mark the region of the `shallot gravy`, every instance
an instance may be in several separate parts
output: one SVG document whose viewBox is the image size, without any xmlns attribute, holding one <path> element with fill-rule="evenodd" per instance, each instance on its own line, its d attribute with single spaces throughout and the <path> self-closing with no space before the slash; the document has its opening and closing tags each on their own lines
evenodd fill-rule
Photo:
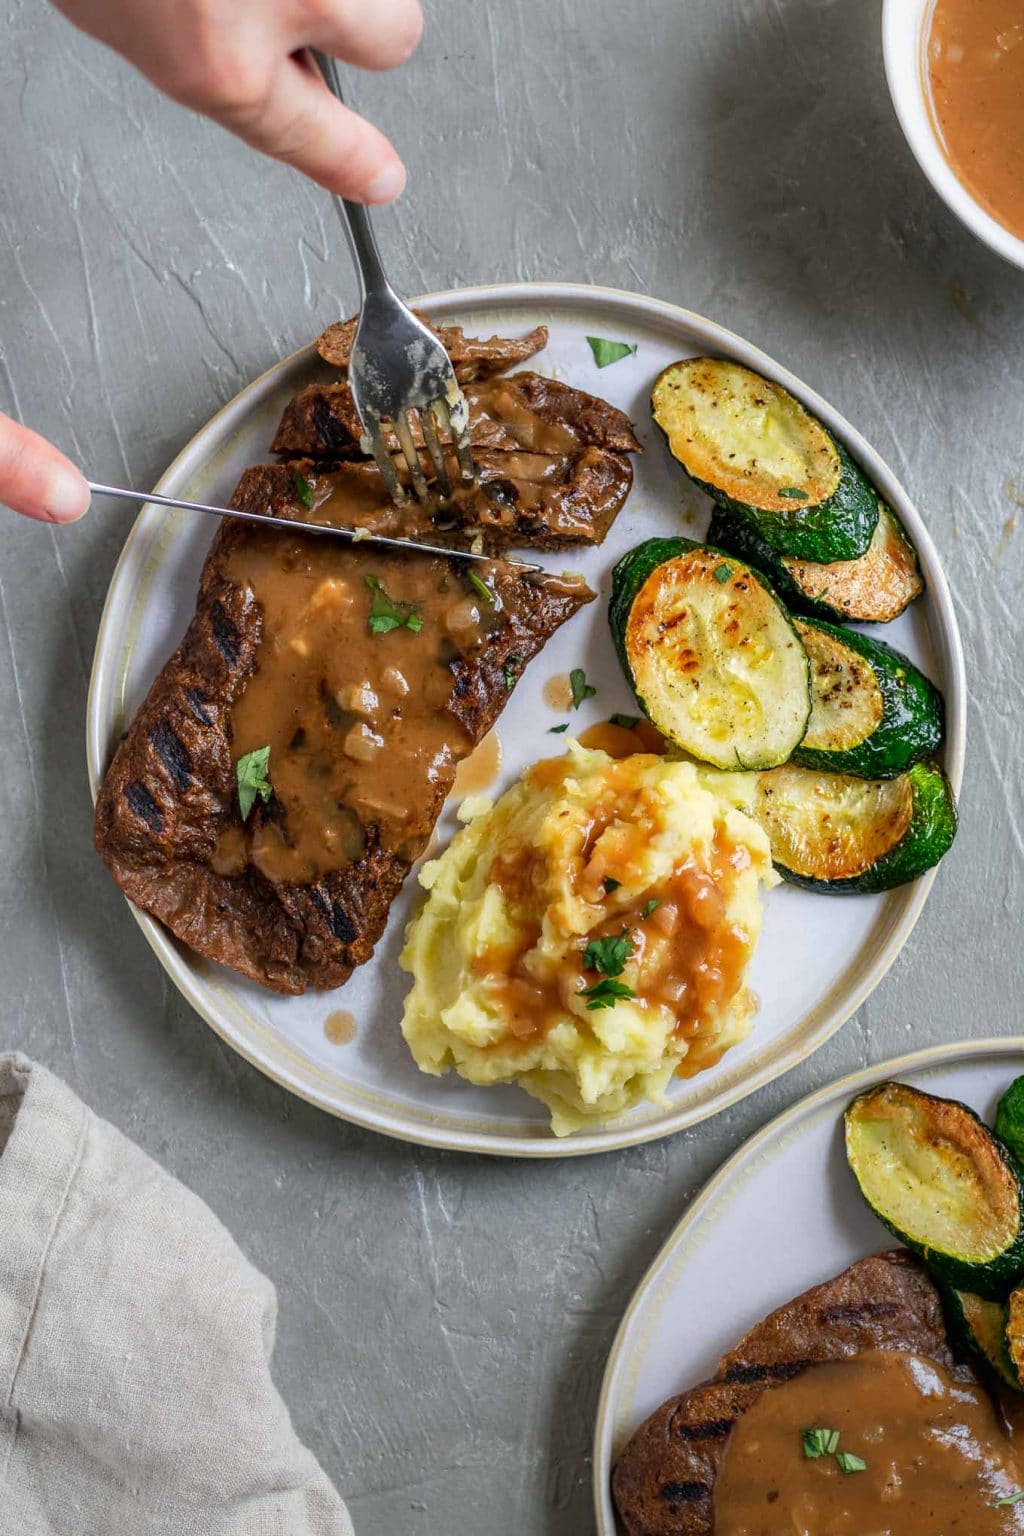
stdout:
<svg viewBox="0 0 1024 1536">
<path fill-rule="evenodd" d="M 843 1362 L 811 1366 L 792 1379 L 765 1391 L 737 1421 L 730 1434 L 714 1491 L 714 1536 L 970 1536 L 1005 1536 L 1024 1531 L 1024 1502 L 1012 1503 L 1013 1494 L 1024 1485 L 1024 1473 L 986 1391 L 957 1381 L 933 1360 L 898 1351 L 869 1350 Z M 837 1451 L 864 1464 L 845 1469 L 835 1454 L 805 1455 L 803 1431 L 819 1428 L 839 1432 Z"/>
<path fill-rule="evenodd" d="M 1019 0 L 937 0 L 931 22 L 927 54 L 932 115 L 945 155 L 957 177 L 982 207 L 1015 235 L 1024 239 L 1024 4 Z"/>
<path fill-rule="evenodd" d="M 491 628 L 501 621 L 499 599 L 489 606 L 457 566 L 442 559 L 414 558 L 273 533 L 248 539 L 229 557 L 228 577 L 252 590 L 263 615 L 256 670 L 233 707 L 231 721 L 233 757 L 269 745 L 273 799 L 252 816 L 244 834 L 236 827 L 226 830 L 213 858 L 226 872 L 250 862 L 275 883 L 306 883 L 361 856 L 368 826 L 379 828 L 380 846 L 404 857 L 417 853 L 424 806 L 410 802 L 409 785 L 426 780 L 445 794 L 451 786 L 457 763 L 472 747 L 468 734 L 446 707 L 454 690 L 453 660 L 481 649 Z M 418 628 L 401 625 L 375 634 L 370 623 L 373 601 L 382 594 L 401 613 L 414 613 Z"/>
</svg>

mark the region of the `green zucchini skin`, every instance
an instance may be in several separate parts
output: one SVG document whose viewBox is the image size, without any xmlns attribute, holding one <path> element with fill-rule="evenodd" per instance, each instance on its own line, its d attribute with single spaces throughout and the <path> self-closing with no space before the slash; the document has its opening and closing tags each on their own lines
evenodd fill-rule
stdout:
<svg viewBox="0 0 1024 1536">
<path fill-rule="evenodd" d="M 1024 1075 L 1017 1078 L 1003 1094 L 998 1104 L 995 1125 L 996 1134 L 1006 1145 L 1016 1160 L 1018 1167 L 1024 1170 Z"/>
<path fill-rule="evenodd" d="M 896 515 L 887 506 L 881 515 L 889 521 L 891 537 L 900 543 L 906 560 L 913 572 L 913 584 L 906 593 L 902 605 L 891 610 L 885 619 L 852 606 L 840 608 L 823 599 L 810 596 L 786 566 L 782 557 L 766 543 L 747 520 L 733 516 L 716 506 L 713 511 L 707 535 L 708 542 L 734 555 L 764 572 L 793 612 L 835 623 L 873 623 L 890 622 L 923 591 L 916 553 Z"/>
<path fill-rule="evenodd" d="M 903 1244 L 922 1259 L 935 1279 L 945 1287 L 970 1293 L 988 1301 L 1005 1301 L 1024 1273 L 1024 1192 L 1011 1155 L 973 1110 L 959 1101 L 943 1099 L 901 1083 L 891 1082 L 876 1085 L 855 1097 L 845 1111 L 844 1122 L 847 1161 L 862 1197 L 875 1216 Z M 966 1261 L 949 1252 L 940 1252 L 908 1234 L 874 1204 L 866 1192 L 858 1172 L 854 1143 L 856 1117 L 861 1104 L 890 1090 L 911 1094 L 923 1108 L 933 1107 L 937 1115 L 954 1112 L 965 1117 L 961 1123 L 984 1147 L 987 1154 L 996 1154 L 1012 1177 L 1013 1199 L 1017 1214 L 1016 1236 L 1005 1250 L 987 1262 Z"/>
<path fill-rule="evenodd" d="M 727 514 L 750 528 L 757 540 L 775 554 L 820 563 L 858 559 L 867 551 L 878 521 L 877 494 L 871 484 L 840 443 L 833 439 L 842 465 L 841 479 L 832 497 L 813 505 L 794 502 L 792 510 L 767 512 L 737 501 L 707 482 L 695 479 L 695 483 Z"/>
<path fill-rule="evenodd" d="M 940 691 L 904 655 L 882 642 L 819 620 L 801 621 L 829 636 L 867 661 L 882 693 L 883 717 L 875 732 L 854 747 L 843 751 L 827 752 L 801 746 L 793 753 L 793 761 L 803 766 L 874 779 L 895 778 L 914 763 L 934 755 L 942 744 L 945 709 Z"/>
<path fill-rule="evenodd" d="M 831 895 L 877 894 L 916 880 L 942 859 L 954 842 L 958 821 L 955 800 L 946 776 L 936 764 L 918 763 L 907 770 L 913 793 L 913 809 L 911 823 L 900 842 L 860 875 L 852 878 L 827 881 L 800 875 L 788 869 L 773 857 L 774 866 L 786 881 L 803 888 Z"/>
<path fill-rule="evenodd" d="M 940 1292 L 950 1336 L 988 1369 L 1000 1382 L 1016 1391 L 1020 1391 L 1022 1386 L 1011 1356 L 1006 1334 L 1008 1315 L 1007 1303 L 999 1300 L 991 1300 L 950 1286 L 940 1285 Z"/>
</svg>

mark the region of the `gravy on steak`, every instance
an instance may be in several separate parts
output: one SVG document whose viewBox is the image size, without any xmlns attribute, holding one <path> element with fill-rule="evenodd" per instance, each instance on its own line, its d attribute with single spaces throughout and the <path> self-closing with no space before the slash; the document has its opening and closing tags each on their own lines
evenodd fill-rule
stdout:
<svg viewBox="0 0 1024 1536">
<path fill-rule="evenodd" d="M 1024 1530 L 1024 1504 L 998 1504 L 1024 1485 L 1024 1477 L 988 1394 L 981 1387 L 956 1381 L 940 1363 L 912 1353 L 875 1348 L 843 1361 L 813 1366 L 762 1394 L 733 1427 L 714 1489 L 714 1536 L 792 1536 L 796 1533 L 839 1536 L 1001 1536 Z M 808 1458 L 803 1451 L 803 1431 L 817 1427 L 840 1431 L 838 1451 L 852 1453 L 865 1464 L 862 1470 L 844 1471 L 833 1453 Z"/>
<path fill-rule="evenodd" d="M 410 781 L 450 785 L 458 759 L 468 753 L 471 739 L 446 708 L 456 685 L 451 660 L 478 651 L 500 614 L 500 599 L 487 603 L 455 562 L 390 554 L 272 533 L 238 547 L 227 564 L 229 578 L 252 589 L 263 615 L 255 672 L 234 705 L 230 721 L 234 758 L 269 744 L 273 799 L 250 819 L 239 855 L 275 883 L 307 883 L 360 857 L 367 826 L 377 825 L 383 849 L 416 856 L 409 846 L 412 815 Z M 417 622 L 378 632 L 371 629 L 371 608 L 380 594 Z"/>
</svg>

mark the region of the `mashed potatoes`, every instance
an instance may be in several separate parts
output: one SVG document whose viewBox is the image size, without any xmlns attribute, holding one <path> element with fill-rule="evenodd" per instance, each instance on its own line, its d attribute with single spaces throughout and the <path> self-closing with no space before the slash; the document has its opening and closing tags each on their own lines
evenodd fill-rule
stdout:
<svg viewBox="0 0 1024 1536">
<path fill-rule="evenodd" d="M 620 1114 L 645 1097 L 660 1102 L 675 1070 L 690 1075 L 710 1065 L 749 1031 L 756 1003 L 742 980 L 761 928 L 760 884 L 774 884 L 766 835 L 740 808 L 750 788 L 744 775 L 724 774 L 642 753 L 619 760 L 570 742 L 566 756 L 537 763 L 493 806 L 481 802 L 445 853 L 425 866 L 419 878 L 430 895 L 409 929 L 401 963 L 415 978 L 405 1006 L 403 1032 L 419 1068 L 438 1076 L 453 1067 L 474 1084 L 515 1081 L 550 1108 L 554 1133 L 567 1134 L 588 1123 Z"/>
</svg>

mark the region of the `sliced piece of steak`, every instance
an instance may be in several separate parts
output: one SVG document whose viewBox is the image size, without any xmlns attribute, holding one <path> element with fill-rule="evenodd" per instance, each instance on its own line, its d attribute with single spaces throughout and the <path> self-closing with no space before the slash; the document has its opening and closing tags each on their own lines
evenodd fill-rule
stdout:
<svg viewBox="0 0 1024 1536">
<path fill-rule="evenodd" d="M 493 337 L 486 339 L 466 336 L 461 327 L 445 325 L 435 326 L 421 313 L 417 316 L 440 339 L 451 359 L 458 379 L 464 384 L 487 378 L 517 366 L 544 348 L 548 339 L 548 329 L 540 325 L 519 338 Z M 358 320 L 358 315 L 346 321 L 333 323 L 317 340 L 316 349 L 324 360 L 336 367 L 346 371 Z"/>
<path fill-rule="evenodd" d="M 528 370 L 466 386 L 470 438 L 475 447 L 504 451 L 553 452 L 564 456 L 589 445 L 620 453 L 633 453 L 641 449 L 626 413 L 599 398 Z M 300 391 L 287 406 L 270 450 L 287 458 L 358 456 L 361 430 L 349 387 L 346 382 L 313 384 Z M 390 451 L 398 453 L 398 439 L 390 432 L 386 438 Z M 424 446 L 417 429 L 414 439 L 419 447 Z"/>
<path fill-rule="evenodd" d="M 464 547 L 479 535 L 490 552 L 521 545 L 550 549 L 601 544 L 632 487 L 632 467 L 624 454 L 589 446 L 567 455 L 474 449 L 479 481 L 472 488 L 459 488 L 439 512 L 428 512 L 411 496 L 405 507 L 396 509 L 376 465 L 368 459 L 333 461 L 329 467 L 308 458 L 282 464 L 256 466 L 244 473 L 236 494 L 238 506 L 289 516 Z"/>
<path fill-rule="evenodd" d="M 613 1495 L 625 1536 L 710 1536 L 713 1531 L 713 1491 L 730 1430 L 736 1420 L 765 1391 L 814 1365 L 849 1358 L 864 1350 L 891 1349 L 927 1357 L 967 1381 L 974 1379 L 967 1367 L 954 1365 L 944 1325 L 939 1295 L 923 1268 L 903 1249 L 859 1260 L 839 1275 L 782 1306 L 748 1332 L 720 1361 L 716 1378 L 664 1403 L 640 1426 L 619 1456 L 613 1475 Z"/>
<path fill-rule="evenodd" d="M 195 616 L 182 643 L 158 676 L 108 769 L 96 807 L 95 843 L 125 893 L 194 950 L 284 994 L 335 987 L 370 956 L 413 860 L 423 851 L 452 783 L 455 767 L 496 721 L 522 669 L 558 627 L 594 595 L 579 580 L 530 579 L 503 563 L 484 569 L 495 603 L 478 600 L 461 561 L 390 555 L 301 535 L 230 525 L 218 532 L 204 567 Z M 236 784 L 236 760 L 268 743 L 273 796 L 242 821 Z M 251 471 L 236 496 L 236 504 L 253 503 Z"/>
</svg>

